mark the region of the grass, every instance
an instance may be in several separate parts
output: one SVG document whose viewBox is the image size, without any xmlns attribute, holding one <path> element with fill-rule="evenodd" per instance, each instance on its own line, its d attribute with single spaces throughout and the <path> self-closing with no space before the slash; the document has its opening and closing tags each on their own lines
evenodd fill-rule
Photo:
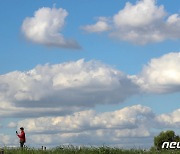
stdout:
<svg viewBox="0 0 180 154">
<path fill-rule="evenodd" d="M 114 148 L 106 146 L 100 147 L 81 147 L 81 148 L 74 146 L 60 146 L 52 149 L 44 150 L 40 149 L 28 148 L 27 147 L 23 149 L 15 148 L 4 148 L 4 154 L 180 154 L 180 150 L 164 150 L 158 151 L 153 148 L 152 148 L 149 150 L 135 149 L 131 149 L 127 150 L 127 149 Z M 1 154 L 1 151 L 0 153 Z"/>
</svg>

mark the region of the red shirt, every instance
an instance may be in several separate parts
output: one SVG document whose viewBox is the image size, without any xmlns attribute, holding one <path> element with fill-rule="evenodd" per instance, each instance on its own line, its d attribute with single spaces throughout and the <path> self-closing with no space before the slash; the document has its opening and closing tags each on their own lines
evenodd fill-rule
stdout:
<svg viewBox="0 0 180 154">
<path fill-rule="evenodd" d="M 21 133 L 17 135 L 20 139 L 20 141 L 26 142 L 25 133 L 24 131 L 21 131 Z"/>
</svg>

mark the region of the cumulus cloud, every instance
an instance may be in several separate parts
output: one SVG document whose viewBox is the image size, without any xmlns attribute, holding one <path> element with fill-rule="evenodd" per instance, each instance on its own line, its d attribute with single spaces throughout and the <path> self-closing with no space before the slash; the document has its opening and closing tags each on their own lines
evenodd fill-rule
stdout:
<svg viewBox="0 0 180 154">
<path fill-rule="evenodd" d="M 179 130 L 180 126 L 180 109 L 178 109 L 173 112 L 168 114 L 164 114 L 157 116 L 157 121 L 160 123 L 161 127 L 172 128 L 178 128 Z"/>
<path fill-rule="evenodd" d="M 131 143 L 130 140 L 136 140 L 139 144 L 143 139 L 147 139 L 152 137 L 150 132 L 149 125 L 153 118 L 154 118 L 154 114 L 150 108 L 144 106 L 138 105 L 127 107 L 116 111 L 111 112 L 99 113 L 93 110 L 89 110 L 77 112 L 72 115 L 57 117 L 44 117 L 32 119 L 26 119 L 18 122 L 18 128 L 22 126 L 26 126 L 26 130 L 27 134 L 32 134 L 31 139 L 32 143 L 37 142 L 36 144 L 44 142 L 44 144 L 65 144 L 82 145 L 80 144 L 87 145 L 101 145 L 105 143 L 109 145 L 120 144 L 128 146 L 133 146 L 134 142 Z M 39 134 L 38 136 L 35 134 Z M 140 138 L 142 139 L 140 142 Z"/>
<path fill-rule="evenodd" d="M 22 31 L 25 37 L 29 40 L 35 43 L 44 45 L 49 46 L 57 47 L 70 48 L 80 48 L 80 47 L 76 41 L 71 39 L 65 39 L 61 32 L 64 26 L 65 22 L 65 18 L 67 17 L 68 13 L 65 9 L 59 8 L 60 9 L 54 8 L 52 8 L 44 7 L 39 9 L 35 12 L 33 17 L 27 17 L 23 22 L 22 27 Z"/>
<path fill-rule="evenodd" d="M 104 144 L 111 145 L 115 146 L 116 145 L 124 147 L 132 147 L 136 146 L 149 147 L 153 144 L 153 136 L 159 132 L 159 129 L 163 128 L 180 129 L 180 121 L 179 116 L 180 110 L 178 109 L 170 113 L 165 114 L 157 115 L 153 112 L 151 108 L 145 106 L 139 105 L 135 105 L 133 106 L 129 106 L 115 111 L 99 113 L 93 110 L 88 110 L 77 112 L 72 115 L 52 117 L 45 117 L 26 119 L 18 122 L 18 128 L 22 126 L 26 126 L 26 131 L 29 136 L 31 143 L 50 145 L 70 144 L 77 145 L 100 145 Z"/>
<path fill-rule="evenodd" d="M 72 115 L 68 115 L 63 117 L 43 117 L 35 119 L 27 119 L 22 121 L 18 123 L 18 127 L 25 125 L 28 132 L 38 133 L 41 132 L 41 133 L 45 133 L 49 132 L 50 134 L 59 133 L 74 133 L 72 132 L 80 133 L 84 131 L 100 130 L 103 129 L 120 130 L 128 129 L 137 130 L 139 127 L 142 128 L 142 124 L 145 125 L 149 120 L 153 118 L 154 114 L 152 112 L 150 108 L 139 105 L 134 105 L 136 106 L 127 107 L 113 112 L 97 113 L 93 110 L 88 110 L 77 112 Z M 143 136 L 150 135 L 146 132 L 145 134 L 135 132 L 134 134 L 132 130 L 132 132 L 127 130 L 127 132 L 125 133 L 119 134 L 119 136 Z"/>
<path fill-rule="evenodd" d="M 107 130 L 101 130 L 95 131 L 97 130 L 93 130 L 90 132 L 84 132 L 86 131 L 79 133 L 66 133 L 50 134 L 52 135 L 47 134 L 33 135 L 29 138 L 32 142 L 27 144 L 31 144 L 32 145 L 33 142 L 36 145 L 34 146 L 41 145 L 54 146 L 64 145 L 91 146 L 100 146 L 104 145 L 113 146 L 117 146 L 125 148 L 131 148 L 138 147 L 149 148 L 152 144 L 152 140 L 153 140 L 151 136 L 143 137 L 120 137 L 119 134 L 123 134 L 125 132 L 121 131 L 112 131 L 109 129 Z M 141 129 L 140 129 L 133 133 L 143 132 L 147 130 Z M 131 132 L 131 130 L 128 131 Z"/>
<path fill-rule="evenodd" d="M 97 32 L 98 33 L 110 30 L 111 28 L 109 25 L 108 20 L 106 18 L 100 17 L 102 18 L 99 18 L 96 24 L 88 25 L 82 27 L 83 30 L 88 32 L 89 33 Z"/>
<path fill-rule="evenodd" d="M 125 7 L 124 9 L 119 11 L 118 14 L 114 15 L 113 20 L 115 27 L 116 30 L 111 35 L 118 38 L 123 40 L 128 41 L 139 44 L 145 44 L 151 42 L 157 42 L 162 41 L 165 37 L 163 32 L 161 32 L 161 28 L 164 27 L 163 18 L 164 18 L 166 13 L 165 12 L 163 6 L 159 6 L 159 7 L 155 5 L 155 0 L 141 0 L 143 1 L 139 1 L 134 5 L 130 4 L 132 3 L 127 2 Z"/>
<path fill-rule="evenodd" d="M 112 16 L 111 22 L 112 23 L 107 26 L 113 27 L 110 29 L 112 29 L 109 34 L 111 37 L 130 42 L 137 44 L 143 45 L 149 43 L 156 42 L 160 42 L 167 39 L 176 39 L 180 38 L 180 21 L 179 14 L 173 14 L 169 16 L 167 16 L 167 14 L 163 6 L 157 6 L 155 0 L 140 0 L 135 3 L 137 4 L 132 4 L 129 2 L 126 3 L 125 7 L 116 14 Z M 95 26 L 96 24 L 95 25 L 91 25 L 91 27 Z M 91 32 L 95 32 L 97 31 L 93 31 Z"/>
<path fill-rule="evenodd" d="M 150 24 L 153 22 L 159 21 L 159 20 L 163 18 L 165 14 L 163 6 L 158 7 L 156 6 L 155 5 L 155 0 L 144 0 L 140 1 L 136 1 L 138 2 L 134 5 L 130 4 L 132 3 L 127 2 L 125 7 L 116 14 L 113 18 L 114 22 L 116 26 L 130 26 L 134 27 L 145 26 Z"/>
<path fill-rule="evenodd" d="M 180 53 L 176 52 L 173 52 L 166 54 L 158 58 L 154 58 L 145 66 L 140 74 L 136 76 L 132 77 L 138 85 L 139 83 L 139 85 L 143 91 L 158 93 L 165 93 L 176 92 L 180 91 Z"/>
<path fill-rule="evenodd" d="M 3 85 L 0 92 L 0 97 L 1 107 L 0 116 L 5 116 L 12 115 L 21 116 L 56 115 L 62 115 L 70 113 L 87 108 L 93 107 L 98 104 L 114 104 L 123 102 L 126 98 L 138 92 L 137 87 L 131 80 L 128 76 L 121 72 L 115 69 L 100 62 L 96 61 L 92 61 L 86 62 L 82 59 L 74 62 L 69 62 L 61 64 L 51 65 L 48 64 L 44 65 L 40 65 L 29 71 L 25 72 L 16 71 L 5 74 L 0 76 L 0 84 Z"/>
<path fill-rule="evenodd" d="M 116 104 L 121 103 L 131 96 L 146 93 L 171 93 L 180 91 L 180 58 L 179 53 L 172 52 L 164 55 L 158 58 L 151 59 L 151 61 L 146 65 L 144 67 L 140 74 L 134 75 L 127 75 L 116 69 L 102 63 L 94 60 L 86 62 L 82 59 L 81 60 L 52 65 L 48 64 L 44 65 L 38 65 L 33 69 L 25 72 L 15 71 L 0 76 L 0 117 L 14 116 L 19 117 L 24 116 L 29 117 L 33 117 L 53 115 L 64 115 L 95 107 L 96 105 L 111 104 Z"/>
<path fill-rule="evenodd" d="M 3 147 L 8 145 L 9 146 L 17 146 L 19 144 L 15 137 L 9 136 L 11 135 L 0 134 L 0 138 L 1 138 L 0 142 L 0 146 L 2 146 Z"/>
</svg>

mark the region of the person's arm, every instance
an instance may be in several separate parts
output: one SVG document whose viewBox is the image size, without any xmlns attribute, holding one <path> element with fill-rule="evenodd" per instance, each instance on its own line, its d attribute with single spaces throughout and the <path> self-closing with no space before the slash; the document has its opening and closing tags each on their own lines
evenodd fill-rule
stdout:
<svg viewBox="0 0 180 154">
<path fill-rule="evenodd" d="M 22 138 L 24 134 L 22 131 L 21 133 L 16 135 L 20 138 Z"/>
</svg>

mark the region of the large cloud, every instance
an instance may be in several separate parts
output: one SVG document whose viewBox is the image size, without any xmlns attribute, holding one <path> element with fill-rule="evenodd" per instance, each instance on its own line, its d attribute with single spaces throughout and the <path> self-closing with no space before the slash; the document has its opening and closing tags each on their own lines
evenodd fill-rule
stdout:
<svg viewBox="0 0 180 154">
<path fill-rule="evenodd" d="M 13 116 L 24 116 L 31 117 L 53 115 L 63 115 L 72 113 L 78 111 L 95 107 L 97 105 L 122 103 L 125 99 L 135 94 L 144 93 L 171 93 L 180 91 L 180 58 L 179 53 L 172 53 L 166 54 L 161 57 L 152 59 L 143 69 L 139 75 L 126 75 L 120 71 L 97 61 L 92 61 L 86 62 L 82 59 L 74 62 L 69 62 L 61 64 L 52 65 L 48 64 L 44 65 L 40 65 L 31 70 L 26 72 L 15 71 L 0 76 L 0 117 Z"/>
<path fill-rule="evenodd" d="M 18 122 L 18 128 L 22 126 L 26 126 L 26 131 L 31 141 L 27 144 L 31 144 L 37 142 L 36 144 L 49 144 L 56 145 L 60 144 L 87 145 L 100 145 L 104 144 L 113 145 L 121 145 L 126 147 L 135 145 L 133 141 L 131 144 L 130 140 L 135 141 L 139 144 L 139 143 L 143 144 L 143 139 L 147 140 L 152 137 L 150 133 L 149 125 L 154 117 L 154 114 L 150 108 L 144 106 L 138 105 L 128 107 L 112 112 L 98 113 L 92 110 L 88 110 L 74 113 L 75 114 L 61 117 L 44 117 L 33 119 L 26 119 Z M 152 144 L 148 142 L 147 144 Z"/>
<path fill-rule="evenodd" d="M 124 147 L 150 147 L 153 143 L 153 136 L 157 134 L 162 128 L 166 129 L 170 129 L 177 130 L 180 128 L 179 109 L 176 110 L 171 113 L 157 115 L 148 107 L 140 105 L 133 105 L 135 106 L 130 106 L 114 111 L 109 112 L 99 113 L 93 110 L 89 110 L 77 112 L 72 115 L 52 117 L 45 117 L 25 119 L 18 122 L 17 127 L 25 126 L 28 137 L 28 144 L 32 146 L 33 144 L 40 145 L 53 145 L 53 146 L 62 144 L 85 145 L 100 145 L 105 144 L 114 146 L 116 145 Z"/>
<path fill-rule="evenodd" d="M 128 97 L 134 94 L 138 93 L 137 86 L 126 75 L 119 71 L 97 61 L 93 61 L 85 62 L 83 59 L 78 61 L 60 64 L 52 65 L 40 65 L 30 71 L 24 72 L 17 71 L 6 74 L 0 76 L 0 83 L 1 87 L 0 92 L 0 103 L 1 105 L 0 116 L 5 116 L 13 114 L 19 116 L 24 115 L 28 116 L 49 115 L 60 114 L 60 115 L 69 113 L 74 112 L 83 108 L 93 107 L 98 104 L 114 104 L 122 102 Z"/>
<path fill-rule="evenodd" d="M 27 133 L 28 132 L 39 133 L 39 132 L 43 133 L 47 133 L 47 132 L 51 134 L 58 133 L 72 133 L 74 132 L 79 133 L 85 131 L 99 130 L 104 129 L 119 130 L 124 130 L 123 133 L 118 135 L 123 136 L 144 136 L 149 135 L 147 131 L 143 135 L 142 131 L 141 133 L 133 133 L 133 131 L 127 131 L 130 129 L 135 130 L 139 129 L 137 128 L 142 128 L 142 123 L 144 126 L 146 122 L 146 127 L 148 127 L 148 121 L 149 123 L 151 118 L 152 120 L 154 116 L 150 108 L 139 105 L 135 105 L 135 106 L 128 107 L 112 112 L 107 112 L 99 114 L 92 110 L 89 110 L 77 112 L 72 115 L 70 115 L 62 117 L 55 117 L 43 118 L 45 117 L 34 119 L 29 119 L 19 122 L 18 127 L 22 126 L 26 126 Z M 129 129 L 126 131 L 123 129 Z"/>
<path fill-rule="evenodd" d="M 180 53 L 176 52 L 172 52 L 167 54 L 166 54 L 158 58 L 154 58 L 145 66 L 140 74 L 136 76 L 132 77 L 133 78 L 134 78 L 137 84 L 141 87 L 142 91 L 158 93 L 165 93 L 176 92 L 180 91 Z"/>
<path fill-rule="evenodd" d="M 28 17 L 23 21 L 22 28 L 23 33 L 27 39 L 35 43 L 42 44 L 47 46 L 51 46 L 67 48 L 81 48 L 75 40 L 65 39 L 63 35 L 60 33 L 65 23 L 65 19 L 68 14 L 66 10 L 61 8 L 58 9 L 54 8 L 50 9 L 52 8 L 42 7 L 44 8 L 41 8 L 34 13 L 34 17 Z"/>
<path fill-rule="evenodd" d="M 128 2 L 126 3 L 125 7 L 112 17 L 111 25 L 110 23 L 108 27 L 112 27 L 110 33 L 108 34 L 112 37 L 118 38 L 118 39 L 131 42 L 137 44 L 145 44 L 153 42 L 159 42 L 168 39 L 176 39 L 180 38 L 180 19 L 178 14 L 173 14 L 167 17 L 167 14 L 163 6 L 157 6 L 155 0 L 139 0 L 141 1 L 137 1 L 134 5 Z M 87 30 L 85 25 L 84 31 L 85 30 L 89 31 L 87 32 L 97 32 L 93 30 L 95 26 L 96 28 L 99 21 L 94 25 L 91 25 L 92 30 L 90 31 L 90 26 Z M 106 29 L 104 30 L 108 30 L 110 29 Z"/>
</svg>

